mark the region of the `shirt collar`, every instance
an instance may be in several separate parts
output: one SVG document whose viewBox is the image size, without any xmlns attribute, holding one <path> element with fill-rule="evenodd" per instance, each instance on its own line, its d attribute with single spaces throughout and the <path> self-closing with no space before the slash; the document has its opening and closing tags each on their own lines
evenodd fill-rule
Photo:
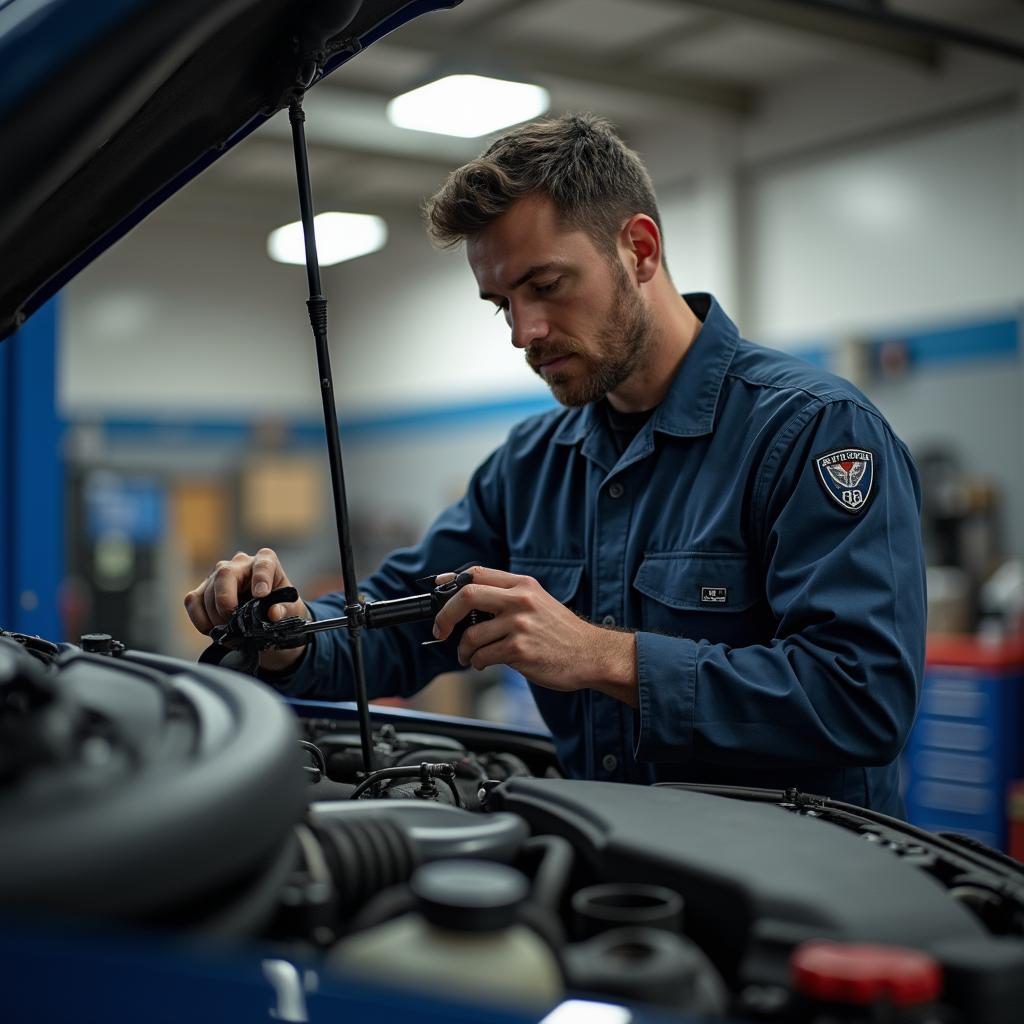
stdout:
<svg viewBox="0 0 1024 1024">
<path fill-rule="evenodd" d="M 712 432 L 718 400 L 725 374 L 732 361 L 739 339 L 738 329 L 715 299 L 709 293 L 690 293 L 683 296 L 695 313 L 703 319 L 703 325 L 680 366 L 667 393 L 652 417 L 652 429 L 677 436 L 700 436 Z M 553 439 L 557 443 L 575 444 L 604 424 L 597 402 L 569 411 Z"/>
</svg>

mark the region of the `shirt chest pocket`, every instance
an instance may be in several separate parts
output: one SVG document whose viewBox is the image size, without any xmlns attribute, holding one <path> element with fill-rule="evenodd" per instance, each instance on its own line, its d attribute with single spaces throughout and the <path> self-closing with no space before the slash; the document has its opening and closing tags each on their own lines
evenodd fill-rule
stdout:
<svg viewBox="0 0 1024 1024">
<path fill-rule="evenodd" d="M 693 552 L 669 552 L 646 555 L 634 578 L 634 588 L 640 593 L 642 630 L 732 645 L 745 645 L 759 641 L 759 608 L 763 608 L 761 583 L 755 568 L 746 555 Z"/>
</svg>

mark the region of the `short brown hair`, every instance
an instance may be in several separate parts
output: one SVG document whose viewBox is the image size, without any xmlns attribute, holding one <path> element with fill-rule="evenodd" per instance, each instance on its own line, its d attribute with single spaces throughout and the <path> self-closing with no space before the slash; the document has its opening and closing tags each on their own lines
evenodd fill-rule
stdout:
<svg viewBox="0 0 1024 1024">
<path fill-rule="evenodd" d="M 437 246 L 448 249 L 468 238 L 472 238 L 523 197 L 536 193 L 551 198 L 564 226 L 585 231 L 606 254 L 614 253 L 618 233 L 626 219 L 637 213 L 647 214 L 661 227 L 652 181 L 639 156 L 624 144 L 607 120 L 588 114 L 575 113 L 552 119 L 542 119 L 514 128 L 495 140 L 480 157 L 453 171 L 441 189 L 426 202 L 424 209 L 429 234 Z"/>
</svg>

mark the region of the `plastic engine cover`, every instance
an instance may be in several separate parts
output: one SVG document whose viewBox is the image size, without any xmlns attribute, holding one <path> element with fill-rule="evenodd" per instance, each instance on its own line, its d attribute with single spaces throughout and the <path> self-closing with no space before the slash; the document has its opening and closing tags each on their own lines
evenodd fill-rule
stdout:
<svg viewBox="0 0 1024 1024">
<path fill-rule="evenodd" d="M 798 943 L 814 937 L 901 945 L 927 950 L 941 939 L 991 940 L 979 920 L 949 896 L 940 883 L 907 859 L 840 826 L 816 818 L 801 816 L 778 806 L 673 789 L 643 788 L 612 783 L 516 778 L 494 790 L 488 807 L 516 812 L 528 821 L 533 831 L 559 834 L 570 840 L 598 879 L 658 883 L 677 890 L 685 899 L 685 929 L 725 971 L 747 981 L 781 981 L 790 950 Z"/>
</svg>

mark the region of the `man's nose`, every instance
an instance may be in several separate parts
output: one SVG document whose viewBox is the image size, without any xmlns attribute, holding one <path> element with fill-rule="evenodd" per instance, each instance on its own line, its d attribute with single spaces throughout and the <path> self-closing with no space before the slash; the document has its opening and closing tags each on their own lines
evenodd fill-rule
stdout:
<svg viewBox="0 0 1024 1024">
<path fill-rule="evenodd" d="M 542 317 L 525 309 L 514 310 L 510 309 L 507 318 L 511 332 L 512 343 L 515 347 L 523 349 L 527 348 L 536 341 L 544 338 L 548 332 L 548 325 L 546 320 Z"/>
</svg>

